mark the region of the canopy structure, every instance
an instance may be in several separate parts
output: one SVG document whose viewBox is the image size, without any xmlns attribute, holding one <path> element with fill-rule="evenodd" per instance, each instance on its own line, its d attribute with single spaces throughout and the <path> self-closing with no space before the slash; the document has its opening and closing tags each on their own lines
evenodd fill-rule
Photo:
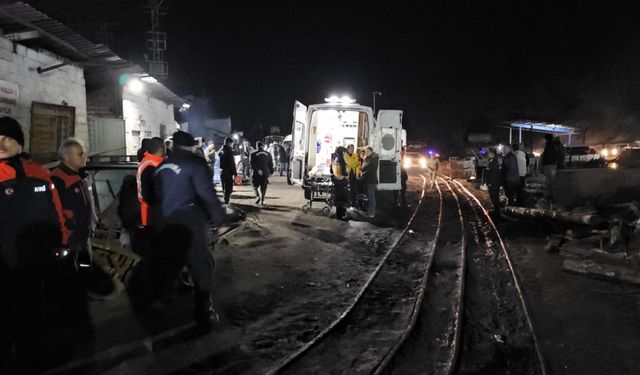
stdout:
<svg viewBox="0 0 640 375">
<path fill-rule="evenodd" d="M 509 143 L 513 144 L 513 130 L 518 130 L 518 143 L 522 143 L 522 134 L 523 130 L 531 132 L 544 133 L 549 133 L 558 136 L 567 136 L 567 143 L 568 145 L 572 144 L 573 135 L 579 134 L 576 128 L 558 124 L 549 123 L 524 120 L 518 120 L 507 123 L 509 130 Z"/>
</svg>

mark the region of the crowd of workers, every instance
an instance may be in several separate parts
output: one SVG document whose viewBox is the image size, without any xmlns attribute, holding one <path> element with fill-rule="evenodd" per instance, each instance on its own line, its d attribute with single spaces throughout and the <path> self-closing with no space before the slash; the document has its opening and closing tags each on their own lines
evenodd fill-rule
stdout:
<svg viewBox="0 0 640 375">
<path fill-rule="evenodd" d="M 350 144 L 345 148 L 341 146 L 337 147 L 332 159 L 331 178 L 334 190 L 334 199 L 336 207 L 336 217 L 341 220 L 347 220 L 346 214 L 349 207 L 360 208 L 361 204 L 358 201 L 358 196 L 363 193 L 367 198 L 367 204 L 366 209 L 368 217 L 374 218 L 376 209 L 376 192 L 378 181 L 377 175 L 378 163 L 378 155 L 374 152 L 372 147 L 368 146 L 356 153 L 354 144 Z"/>
<path fill-rule="evenodd" d="M 0 373 L 27 372 L 38 373 L 41 369 L 31 359 L 41 351 L 40 343 L 44 329 L 52 329 L 50 318 L 45 328 L 43 314 L 56 311 L 61 319 L 72 320 L 57 323 L 77 325 L 82 319 L 87 325 L 85 336 L 92 334 L 87 307 L 87 286 L 92 264 L 91 236 L 98 222 L 91 187 L 82 169 L 88 159 L 83 144 L 72 138 L 65 140 L 59 150 L 59 164 L 51 172 L 35 162 L 24 151 L 24 135 L 21 125 L 13 118 L 3 116 L 0 120 L 0 244 L 0 297 L 5 304 L 0 313 Z M 144 257 L 144 272 L 137 268 L 138 284 L 130 291 L 135 311 L 142 311 L 167 293 L 185 264 L 194 280 L 194 318 L 198 334 L 210 331 L 214 314 L 210 296 L 214 266 L 210 250 L 209 231 L 210 223 L 217 227 L 223 220 L 225 212 L 213 186 L 213 170 L 208 162 L 214 155 L 210 146 L 203 147 L 202 142 L 185 132 L 174 132 L 169 149 L 161 138 L 145 139 L 139 153 L 139 164 L 136 176 L 129 176 L 123 182 L 118 210 L 124 228 L 128 229 L 133 249 Z M 258 141 L 257 148 L 250 156 L 257 204 L 264 203 L 269 176 L 274 172 L 272 157 Z M 229 201 L 236 171 L 228 138 L 219 153 L 225 201 Z M 61 346 L 71 348 L 72 342 Z"/>
<path fill-rule="evenodd" d="M 495 149 L 489 150 L 489 162 L 484 177 L 484 181 L 487 185 L 494 212 L 498 211 L 501 207 L 500 198 L 500 189 L 503 188 L 506 196 L 508 205 L 523 206 L 525 202 L 525 181 L 530 158 L 521 148 L 520 144 L 514 144 L 510 146 L 505 146 L 502 159 Z M 547 187 L 547 195 L 550 195 L 552 184 L 558 169 L 563 169 L 565 165 L 565 149 L 558 137 L 554 137 L 550 134 L 545 134 L 545 147 L 540 159 L 541 170 L 545 178 L 545 183 Z"/>
</svg>

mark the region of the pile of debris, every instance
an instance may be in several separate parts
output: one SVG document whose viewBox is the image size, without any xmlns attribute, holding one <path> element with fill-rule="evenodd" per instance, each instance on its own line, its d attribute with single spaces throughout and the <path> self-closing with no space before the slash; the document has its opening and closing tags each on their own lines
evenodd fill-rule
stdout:
<svg viewBox="0 0 640 375">
<path fill-rule="evenodd" d="M 560 254 L 566 258 L 562 265 L 563 270 L 583 275 L 619 281 L 636 285 L 640 285 L 640 202 L 617 204 L 604 206 L 598 209 L 581 207 L 571 210 L 518 207 L 508 206 L 503 209 L 504 214 L 517 217 L 540 219 L 550 222 L 559 230 L 558 234 L 551 235 L 546 246 L 547 252 Z"/>
</svg>

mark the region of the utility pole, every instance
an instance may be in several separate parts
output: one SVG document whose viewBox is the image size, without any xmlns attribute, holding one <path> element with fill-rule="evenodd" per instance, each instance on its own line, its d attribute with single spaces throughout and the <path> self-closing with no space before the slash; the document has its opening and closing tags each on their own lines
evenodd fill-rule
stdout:
<svg viewBox="0 0 640 375">
<path fill-rule="evenodd" d="M 146 56 L 146 60 L 149 65 L 149 74 L 161 80 L 166 80 L 168 76 L 168 63 L 164 60 L 164 56 L 166 49 L 166 32 L 160 32 L 160 16 L 167 13 L 161 10 L 161 6 L 164 0 L 148 0 L 147 8 L 151 16 L 151 30 L 147 32 L 147 48 L 150 52 L 150 56 Z"/>
<path fill-rule="evenodd" d="M 376 108 L 376 95 L 382 96 L 382 93 L 378 91 L 374 91 L 372 92 L 373 100 L 373 113 L 375 116 Z"/>
</svg>

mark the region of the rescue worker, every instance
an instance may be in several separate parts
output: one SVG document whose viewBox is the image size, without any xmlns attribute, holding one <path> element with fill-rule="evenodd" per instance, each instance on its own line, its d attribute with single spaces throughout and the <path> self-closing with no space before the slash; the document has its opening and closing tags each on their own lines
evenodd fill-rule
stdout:
<svg viewBox="0 0 640 375">
<path fill-rule="evenodd" d="M 136 177 L 137 192 L 141 207 L 141 223 L 143 227 L 150 225 L 153 217 L 153 203 L 155 202 L 153 178 L 157 168 L 164 160 L 165 148 L 163 140 L 158 137 L 153 137 L 147 142 L 146 149 L 143 154 L 143 158 L 138 166 Z"/>
<path fill-rule="evenodd" d="M 335 155 L 332 161 L 331 178 L 334 189 L 334 197 L 336 208 L 336 217 L 340 220 L 346 220 L 346 212 L 349 201 L 349 196 L 347 191 L 349 183 L 349 176 L 347 173 L 347 163 L 345 159 L 345 152 L 347 151 L 344 147 L 340 146 L 335 149 Z"/>
<path fill-rule="evenodd" d="M 439 157 L 436 155 L 432 155 L 428 162 L 428 169 L 429 175 L 431 182 L 431 188 L 433 189 L 435 186 L 440 163 Z"/>
<path fill-rule="evenodd" d="M 157 169 L 154 178 L 154 184 L 158 205 L 156 209 L 158 233 L 158 245 L 150 265 L 152 274 L 156 274 L 152 285 L 159 288 L 159 293 L 165 293 L 167 285 L 175 279 L 186 263 L 195 283 L 194 302 L 195 306 L 194 313 L 198 333 L 204 334 L 210 331 L 212 327 L 211 319 L 215 315 L 210 296 L 213 280 L 214 262 L 209 249 L 208 233 L 209 221 L 218 226 L 222 221 L 224 213 L 212 182 L 212 173 L 205 160 L 197 154 L 194 138 L 188 133 L 180 131 L 173 134 L 173 153 Z"/>
<path fill-rule="evenodd" d="M 346 172 L 348 177 L 349 197 L 351 207 L 356 207 L 357 193 L 357 176 L 356 174 L 359 162 L 358 156 L 355 152 L 355 147 L 353 144 L 349 144 L 344 155 L 344 159 L 346 163 Z"/>
<path fill-rule="evenodd" d="M 364 183 L 366 187 L 366 192 L 368 201 L 367 206 L 367 214 L 369 218 L 373 218 L 375 216 L 376 206 L 376 193 L 378 181 L 377 173 L 378 171 L 378 163 L 379 157 L 373 150 L 372 146 L 367 146 L 365 149 L 365 157 L 362 168 L 362 174 L 360 178 Z"/>
<path fill-rule="evenodd" d="M 3 305 L 0 311 L 0 373 L 13 373 L 38 372 L 38 361 L 33 362 L 33 357 L 40 352 L 39 339 L 42 330 L 43 298 L 43 285 L 46 272 L 53 272 L 52 264 L 57 249 L 61 255 L 60 247 L 67 244 L 68 232 L 64 222 L 59 196 L 47 170 L 31 160 L 27 154 L 23 153 L 24 135 L 20 125 L 15 119 L 8 117 L 1 117 L 0 123 L 0 299 Z"/>
<path fill-rule="evenodd" d="M 229 137 L 225 137 L 224 144 L 218 155 L 220 159 L 220 178 L 224 196 L 224 203 L 228 204 L 230 202 L 230 198 L 233 191 L 234 180 L 237 175 L 236 166 L 232 146 L 234 141 Z"/>
<path fill-rule="evenodd" d="M 266 194 L 267 186 L 269 182 L 268 179 L 274 171 L 273 160 L 270 153 L 264 150 L 264 144 L 259 141 L 255 143 L 257 150 L 252 153 L 250 157 L 250 164 L 253 171 L 252 181 L 256 197 L 255 204 L 264 204 Z"/>
<path fill-rule="evenodd" d="M 95 212 L 91 190 L 87 182 L 87 175 L 80 170 L 86 165 L 87 156 L 83 145 L 77 139 L 69 138 L 62 143 L 59 150 L 60 165 L 51 172 L 51 179 L 59 194 L 67 226 L 71 229 L 68 242 L 69 248 L 73 251 L 79 268 L 90 268 L 92 256 L 90 239 L 94 226 L 97 222 L 97 217 Z"/>
<path fill-rule="evenodd" d="M 68 245 L 74 260 L 73 266 L 66 269 L 64 273 L 60 272 L 56 277 L 56 281 L 47 292 L 48 299 L 53 301 L 47 308 L 52 317 L 47 319 L 48 325 L 58 327 L 65 327 L 72 326 L 81 328 L 83 337 L 90 337 L 93 333 L 93 329 L 88 308 L 88 292 L 92 261 L 91 237 L 97 221 L 91 188 L 86 173 L 81 169 L 86 165 L 87 157 L 84 145 L 74 138 L 67 138 L 59 148 L 59 155 L 60 163 L 51 173 L 51 178 L 59 194 L 65 219 L 70 232 Z M 69 356 L 74 343 L 72 338 L 63 335 L 55 338 L 56 356 Z"/>
<path fill-rule="evenodd" d="M 489 193 L 490 199 L 492 203 L 492 213 L 498 214 L 500 209 L 500 169 L 498 160 L 495 151 L 490 150 L 488 154 L 488 158 L 489 160 L 484 177 L 489 189 Z"/>
</svg>

